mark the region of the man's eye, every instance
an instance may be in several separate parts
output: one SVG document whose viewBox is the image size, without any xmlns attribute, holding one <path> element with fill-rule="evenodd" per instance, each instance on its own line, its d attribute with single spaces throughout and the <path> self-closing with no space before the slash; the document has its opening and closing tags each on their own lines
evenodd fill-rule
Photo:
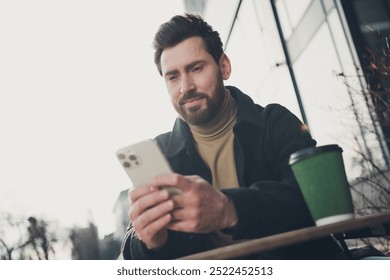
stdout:
<svg viewBox="0 0 390 280">
<path fill-rule="evenodd" d="M 172 76 L 168 76 L 165 78 L 169 81 L 175 81 L 177 78 L 177 76 L 173 75 Z"/>
<path fill-rule="evenodd" d="M 199 72 L 204 68 L 200 66 L 197 66 L 193 68 L 192 71 L 195 72 Z"/>
</svg>

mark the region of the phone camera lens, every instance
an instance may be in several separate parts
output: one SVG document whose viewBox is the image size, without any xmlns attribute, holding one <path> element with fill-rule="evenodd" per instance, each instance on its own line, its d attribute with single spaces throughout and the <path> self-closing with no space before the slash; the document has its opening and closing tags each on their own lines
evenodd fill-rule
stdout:
<svg viewBox="0 0 390 280">
<path fill-rule="evenodd" d="M 136 161 L 137 159 L 138 158 L 134 155 L 130 155 L 129 158 L 131 161 Z"/>
<path fill-rule="evenodd" d="M 123 154 L 118 154 L 118 158 L 120 159 L 124 159 L 125 157 L 125 155 Z"/>
<path fill-rule="evenodd" d="M 126 162 L 123 163 L 123 165 L 126 169 L 127 168 L 131 167 L 131 164 L 130 163 L 126 161 Z"/>
</svg>

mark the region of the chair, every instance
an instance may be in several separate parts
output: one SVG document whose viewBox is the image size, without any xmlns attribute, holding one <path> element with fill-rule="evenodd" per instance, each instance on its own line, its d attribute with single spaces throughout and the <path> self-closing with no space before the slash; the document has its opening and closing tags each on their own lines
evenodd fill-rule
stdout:
<svg viewBox="0 0 390 280">
<path fill-rule="evenodd" d="M 349 231 L 334 235 L 335 238 L 339 243 L 346 255 L 348 259 L 363 259 L 367 260 L 369 259 L 373 260 L 384 259 L 390 260 L 390 256 L 387 256 L 372 246 L 365 246 L 361 247 L 353 248 L 347 245 L 347 241 L 354 239 L 372 238 L 377 237 L 377 238 L 382 237 L 386 238 L 386 237 L 390 236 L 390 222 L 384 222 L 377 225 L 354 230 Z"/>
</svg>

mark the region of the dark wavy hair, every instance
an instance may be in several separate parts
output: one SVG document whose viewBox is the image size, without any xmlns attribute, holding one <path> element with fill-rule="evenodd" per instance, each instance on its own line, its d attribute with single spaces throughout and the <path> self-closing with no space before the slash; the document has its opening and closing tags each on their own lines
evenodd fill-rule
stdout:
<svg viewBox="0 0 390 280">
<path fill-rule="evenodd" d="M 185 15 L 177 15 L 173 17 L 167 22 L 162 24 L 159 28 L 154 38 L 153 45 L 155 51 L 154 56 L 154 61 L 161 76 L 162 75 L 161 62 L 161 56 L 164 49 L 174 46 L 189 38 L 197 36 L 201 37 L 206 50 L 214 59 L 218 64 L 223 51 L 223 45 L 219 33 L 213 30 L 213 28 L 198 15 L 186 13 Z"/>
</svg>

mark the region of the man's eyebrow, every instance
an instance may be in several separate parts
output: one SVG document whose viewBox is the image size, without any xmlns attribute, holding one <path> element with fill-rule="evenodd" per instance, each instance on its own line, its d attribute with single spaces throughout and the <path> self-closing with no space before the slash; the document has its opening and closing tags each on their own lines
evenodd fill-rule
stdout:
<svg viewBox="0 0 390 280">
<path fill-rule="evenodd" d="M 190 70 L 199 64 L 205 64 L 206 62 L 206 60 L 198 60 L 196 61 L 195 61 L 189 64 L 185 67 L 186 71 L 189 71 Z"/>
<path fill-rule="evenodd" d="M 199 64 L 203 64 L 207 62 L 206 60 L 198 60 L 196 61 L 195 61 L 185 66 L 185 70 L 188 71 L 192 70 L 191 69 Z M 164 78 L 165 76 L 174 75 L 178 74 L 180 72 L 177 70 L 172 70 L 170 71 L 165 72 L 167 73 L 163 73 Z"/>
<path fill-rule="evenodd" d="M 173 70 L 169 71 L 165 73 L 163 73 L 164 78 L 165 77 L 170 75 L 174 75 L 178 74 L 178 70 Z"/>
</svg>

